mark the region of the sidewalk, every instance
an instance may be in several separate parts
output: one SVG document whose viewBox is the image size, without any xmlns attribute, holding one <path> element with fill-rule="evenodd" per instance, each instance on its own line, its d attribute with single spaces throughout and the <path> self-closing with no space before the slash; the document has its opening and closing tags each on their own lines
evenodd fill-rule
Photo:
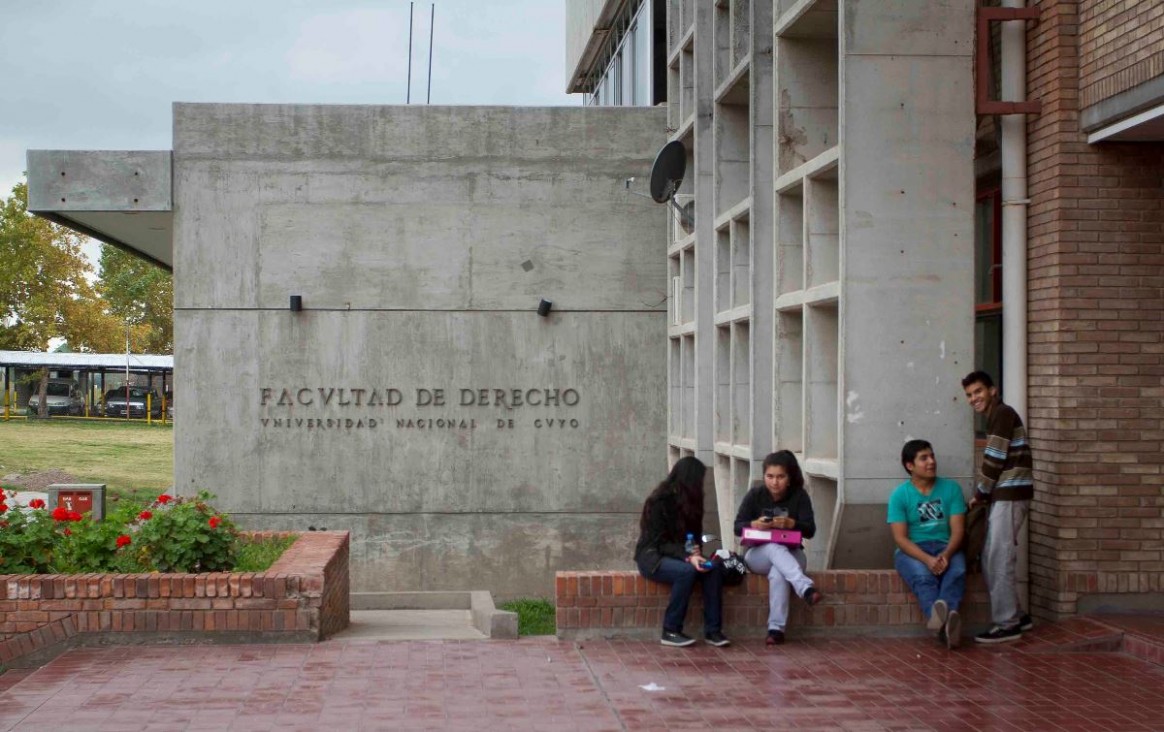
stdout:
<svg viewBox="0 0 1164 732">
<path fill-rule="evenodd" d="M 96 730 L 114 732 L 186 730 L 315 731 L 448 729 L 499 732 L 506 730 L 817 730 L 1155 730 L 1164 718 L 1164 668 L 1127 654 L 1107 651 L 1065 652 L 1073 648 L 1110 648 L 1119 631 L 1089 620 L 1078 619 L 1038 627 L 1019 643 L 987 648 L 972 646 L 951 653 L 927 638 L 889 639 L 796 638 L 775 651 L 764 647 L 759 632 L 722 650 L 701 644 L 687 649 L 668 649 L 652 642 L 594 641 L 577 644 L 543 637 L 513 641 L 413 641 L 333 640 L 318 645 L 77 648 L 30 674 L 17 671 L 0 676 L 0 730 Z"/>
</svg>

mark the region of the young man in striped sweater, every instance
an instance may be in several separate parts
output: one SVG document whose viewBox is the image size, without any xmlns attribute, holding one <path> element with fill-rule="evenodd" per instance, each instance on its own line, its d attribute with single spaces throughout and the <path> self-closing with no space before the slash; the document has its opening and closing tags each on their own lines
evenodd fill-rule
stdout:
<svg viewBox="0 0 1164 732">
<path fill-rule="evenodd" d="M 1016 569 L 1019 532 L 1028 515 L 1034 487 L 1031 452 L 1023 422 L 1014 409 L 1002 402 L 990 374 L 976 370 L 961 380 L 966 396 L 975 413 L 985 415 L 987 440 L 976 477 L 976 488 L 970 506 L 989 503 L 987 538 L 982 557 L 982 566 L 990 596 L 993 627 L 975 637 L 976 642 L 990 644 L 1014 641 L 1033 626 L 1031 617 L 1023 611 L 1018 595 Z"/>
</svg>

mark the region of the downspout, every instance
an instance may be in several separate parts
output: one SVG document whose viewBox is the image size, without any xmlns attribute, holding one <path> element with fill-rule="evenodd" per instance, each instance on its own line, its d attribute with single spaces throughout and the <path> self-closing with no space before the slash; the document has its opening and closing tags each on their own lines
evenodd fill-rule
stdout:
<svg viewBox="0 0 1164 732">
<path fill-rule="evenodd" d="M 1027 348 L 1027 230 L 1028 208 L 1026 114 L 1004 114 L 999 117 L 1001 128 L 1002 264 L 1003 398 L 1027 424 L 1028 353 Z M 1001 101 L 1026 101 L 1026 22 L 1021 19 L 1001 22 Z M 1016 572 L 1024 607 L 1029 610 L 1029 584 L 1028 521 L 1020 532 Z M 1026 0 L 1002 0 L 1002 7 L 1023 8 Z"/>
</svg>

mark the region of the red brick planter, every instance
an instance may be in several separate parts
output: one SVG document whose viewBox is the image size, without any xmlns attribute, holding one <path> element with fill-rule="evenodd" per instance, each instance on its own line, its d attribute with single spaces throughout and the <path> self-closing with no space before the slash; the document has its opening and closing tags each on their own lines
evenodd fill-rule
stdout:
<svg viewBox="0 0 1164 732">
<path fill-rule="evenodd" d="M 298 539 L 271 568 L 262 573 L 19 575 L 0 575 L 0 664 L 18 667 L 37 666 L 73 645 L 129 642 L 304 642 L 321 640 L 349 625 L 349 534 L 345 532 L 314 532 L 298 534 Z M 277 532 L 254 532 L 255 537 L 289 535 Z"/>
<path fill-rule="evenodd" d="M 671 587 L 646 580 L 635 571 L 571 571 L 556 574 L 556 606 L 557 636 L 564 639 L 605 638 L 653 638 L 659 631 Z M 914 598 L 895 570 L 832 570 L 810 573 L 826 601 L 811 609 L 797 599 L 792 601 L 788 631 L 793 635 L 806 629 L 834 632 L 852 631 L 896 634 L 916 633 L 922 626 L 922 617 Z M 767 579 L 752 573 L 741 586 L 725 588 L 724 607 L 725 629 L 730 633 L 764 633 L 768 611 Z M 989 601 L 980 575 L 970 576 L 961 612 L 968 624 L 986 624 L 989 620 Z M 702 628 L 702 601 L 698 589 L 693 595 L 685 625 L 685 630 L 694 635 Z"/>
</svg>

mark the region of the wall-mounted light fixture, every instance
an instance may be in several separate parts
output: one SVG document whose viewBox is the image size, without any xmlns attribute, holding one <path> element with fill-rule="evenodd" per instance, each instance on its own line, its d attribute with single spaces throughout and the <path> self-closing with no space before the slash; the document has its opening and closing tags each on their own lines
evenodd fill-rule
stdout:
<svg viewBox="0 0 1164 732">
<path fill-rule="evenodd" d="M 298 295 L 290 295 L 290 311 L 295 312 L 300 312 L 302 309 L 302 296 Z"/>
<path fill-rule="evenodd" d="M 543 317 L 547 317 L 552 307 L 552 302 L 545 299 L 541 299 L 538 306 L 537 311 L 538 315 Z"/>
</svg>

